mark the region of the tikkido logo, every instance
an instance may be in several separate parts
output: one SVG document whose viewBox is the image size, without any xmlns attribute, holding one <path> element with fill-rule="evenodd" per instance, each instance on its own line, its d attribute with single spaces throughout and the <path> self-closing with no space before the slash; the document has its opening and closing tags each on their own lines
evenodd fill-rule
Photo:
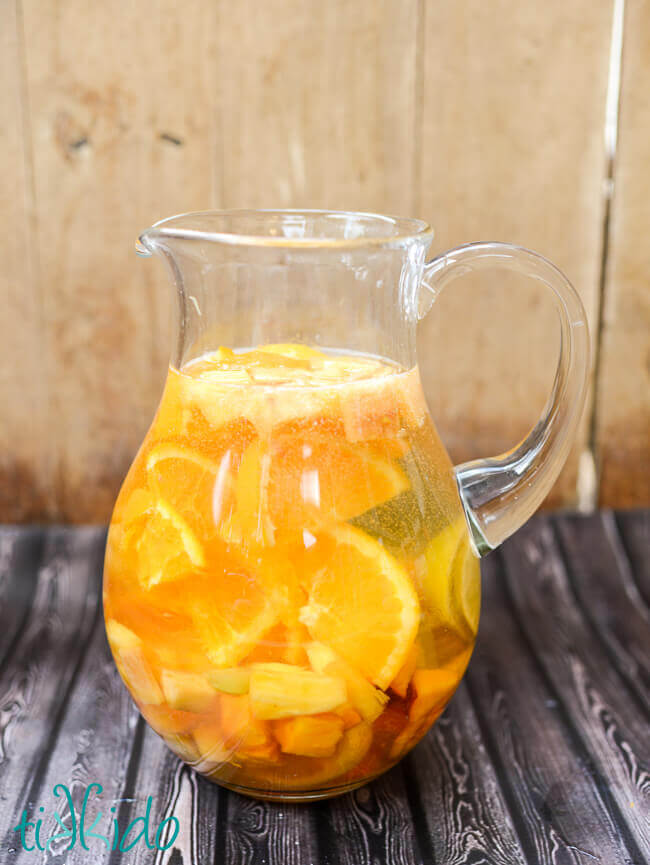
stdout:
<svg viewBox="0 0 650 865">
<path fill-rule="evenodd" d="M 151 796 L 147 797 L 145 811 L 142 816 L 137 816 L 129 823 L 124 832 L 120 833 L 116 806 L 111 806 L 107 815 L 108 825 L 106 835 L 98 831 L 103 817 L 103 812 L 99 810 L 93 818 L 89 811 L 89 801 L 93 793 L 98 798 L 104 790 L 100 783 L 91 783 L 85 789 L 79 815 L 75 810 L 72 794 L 68 787 L 62 784 L 55 785 L 52 792 L 55 797 L 63 800 L 63 817 L 56 809 L 49 815 L 43 806 L 38 807 L 39 819 L 28 819 L 28 812 L 24 809 L 20 822 L 12 829 L 20 834 L 20 843 L 24 851 L 47 851 L 59 855 L 74 849 L 77 844 L 86 851 L 90 851 L 89 842 L 96 848 L 100 842 L 108 851 L 130 852 L 140 842 L 150 850 L 156 849 L 162 851 L 169 849 L 176 839 L 180 830 L 178 817 L 170 816 L 161 821 L 152 837 L 150 816 L 153 800 Z M 52 818 L 56 825 L 52 831 L 43 828 L 43 824 L 52 827 Z"/>
</svg>

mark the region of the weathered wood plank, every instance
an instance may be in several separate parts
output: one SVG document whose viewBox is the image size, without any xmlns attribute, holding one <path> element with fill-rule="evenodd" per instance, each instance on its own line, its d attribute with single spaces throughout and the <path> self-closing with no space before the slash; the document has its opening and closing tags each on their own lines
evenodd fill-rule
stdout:
<svg viewBox="0 0 650 865">
<path fill-rule="evenodd" d="M 225 819 L 221 827 L 225 835 L 225 861 L 234 865 L 256 865 L 263 862 L 291 865 L 303 865 L 310 862 L 321 862 L 316 844 L 316 836 L 314 827 L 315 813 L 309 806 L 266 803 L 259 802 L 233 793 L 224 794 L 227 804 Z"/>
<path fill-rule="evenodd" d="M 51 442 L 56 452 L 57 518 L 71 522 L 107 521 L 119 484 L 151 420 L 166 371 L 170 346 L 166 324 L 172 300 L 163 271 L 137 260 L 133 252 L 136 235 L 155 220 L 174 213 L 215 206 L 215 3 L 205 0 L 181 6 L 172 0 L 125 4 L 117 0 L 89 4 L 80 0 L 24 0 L 28 109 L 33 141 L 36 235 L 29 255 L 40 262 L 44 277 L 43 312 L 51 340 L 38 354 L 38 372 L 51 369 L 53 422 L 40 444 Z M 30 370 L 30 387 L 23 387 L 23 400 L 40 378 Z"/>
<path fill-rule="evenodd" d="M 630 857 L 620 833 L 620 825 L 611 809 L 611 797 L 606 781 L 594 773 L 589 756 L 572 735 L 566 724 L 565 711 L 525 637 L 530 625 L 528 613 L 514 611 L 504 590 L 504 572 L 501 554 L 497 551 L 483 562 L 484 609 L 479 639 L 466 680 L 485 747 L 507 801 L 516 832 L 528 862 L 552 865 L 581 865 L 591 857 L 616 865 L 628 865 Z M 543 604 L 546 596 L 533 570 L 522 566 L 519 570 L 520 581 L 531 583 L 535 590 L 541 590 Z M 535 612 L 544 626 L 556 612 L 545 608 L 543 613 Z M 550 651 L 545 643 L 539 643 L 538 651 Z"/>
<path fill-rule="evenodd" d="M 627 562 L 613 546 L 616 540 L 612 514 L 595 514 L 590 516 L 565 516 L 552 520 L 560 539 L 560 548 L 565 557 L 567 577 L 578 598 L 582 612 L 594 629 L 597 638 L 606 648 L 612 664 L 625 681 L 625 685 L 650 720 L 650 657 L 647 649 L 650 644 L 650 615 L 638 591 Z"/>
<path fill-rule="evenodd" d="M 321 826 L 318 834 L 322 845 L 327 837 L 331 841 L 323 847 L 327 858 L 342 865 L 374 865 L 381 862 L 389 862 L 393 865 L 424 865 L 425 861 L 419 851 L 413 817 L 409 809 L 405 781 L 402 768 L 397 767 L 370 784 L 340 798 L 333 799 L 322 809 L 327 815 L 326 830 Z"/>
<path fill-rule="evenodd" d="M 650 247 L 647 236 L 650 226 L 650 149 L 648 145 L 650 125 L 650 2 L 646 0 L 626 0 L 618 142 L 615 165 L 608 266 L 604 305 L 597 407 L 597 451 L 600 468 L 600 505 L 605 506 L 628 507 L 650 502 L 650 301 L 647 276 L 650 272 Z"/>
<path fill-rule="evenodd" d="M 650 825 L 647 820 L 650 798 L 650 755 L 648 747 L 648 720 L 629 697 L 629 693 L 600 643 L 595 639 L 574 599 L 548 519 L 537 517 L 522 529 L 504 546 L 503 555 L 507 584 L 531 647 L 563 707 L 566 718 L 576 740 L 582 745 L 602 779 L 606 779 L 611 799 L 624 823 L 619 828 L 633 859 L 639 851 L 650 851 Z"/>
<path fill-rule="evenodd" d="M 35 803 L 30 816 L 34 817 L 37 804 L 45 806 L 46 816 L 43 820 L 42 837 L 47 839 L 61 831 L 53 816 L 55 808 L 69 823 L 69 808 L 63 807 L 63 800 L 52 795 L 56 784 L 64 784 L 69 791 L 77 814 L 81 814 L 84 798 L 90 784 L 101 784 L 102 790 L 93 789 L 89 798 L 87 829 L 99 812 L 103 815 L 95 831 L 107 836 L 112 844 L 112 815 L 109 809 L 120 801 L 139 714 L 119 677 L 106 641 L 103 620 L 99 617 L 84 656 L 82 665 L 66 707 L 56 739 L 50 743 L 50 752 L 46 771 L 38 783 L 38 789 L 30 789 L 28 800 Z M 65 852 L 70 842 L 63 838 L 42 856 L 41 863 L 58 863 L 62 856 L 68 865 L 87 862 L 89 856 L 108 859 L 106 846 L 99 840 L 89 842 L 91 854 L 78 844 L 69 852 Z M 35 861 L 33 853 L 27 852 L 14 858 L 16 865 Z"/>
<path fill-rule="evenodd" d="M 512 3 L 502 0 L 489 3 L 472 0 L 444 3 L 424 2 L 424 58 L 417 214 L 434 224 L 436 251 L 472 240 L 507 240 L 539 250 L 565 271 L 582 296 L 595 337 L 603 212 L 604 126 L 613 0 L 595 3 L 588 0 Z M 457 281 L 449 292 L 443 292 L 420 329 L 419 354 L 428 396 L 440 432 L 456 461 L 499 453 L 512 447 L 537 420 L 550 391 L 557 350 L 557 320 L 551 304 L 531 282 L 497 272 Z M 575 501 L 578 456 L 586 441 L 586 426 L 584 422 L 568 463 L 550 498 L 553 503 Z"/>
<path fill-rule="evenodd" d="M 474 709 L 467 693 L 466 686 L 462 684 L 448 708 L 425 739 L 406 759 L 407 792 L 414 814 L 424 822 L 424 831 L 419 832 L 421 855 L 425 863 L 443 863 L 447 865 L 464 865 L 469 862 L 480 862 L 486 865 L 527 865 L 528 861 L 517 837 L 509 810 L 493 765 L 487 757 Z"/>
<path fill-rule="evenodd" d="M 168 851 L 150 851 L 141 842 L 128 852 L 129 865 L 240 865 L 266 862 L 270 865 L 379 865 L 540 865 L 580 865 L 594 858 L 611 865 L 640 865 L 649 849 L 644 831 L 644 805 L 648 795 L 647 724 L 640 726 L 640 703 L 631 699 L 631 677 L 646 661 L 640 652 L 646 640 L 630 574 L 621 573 L 621 554 L 612 543 L 613 519 L 604 517 L 537 519 L 484 564 L 484 609 L 478 646 L 466 681 L 433 731 L 401 765 L 370 785 L 345 797 L 304 807 L 259 803 L 215 787 L 180 763 L 138 716 L 114 669 L 97 612 L 103 530 L 0 529 L 0 617 L 8 598 L 17 611 L 30 598 L 34 603 L 0 674 L 0 787 L 0 861 L 18 865 L 31 861 L 46 865 L 80 865 L 90 857 L 100 865 L 123 865 L 125 855 L 93 840 L 87 850 L 22 852 L 12 831 L 23 810 L 56 804 L 51 792 L 55 782 L 68 785 L 77 809 L 87 784 L 97 780 L 105 789 L 90 811 L 105 814 L 96 831 L 109 834 L 108 806 L 117 809 L 121 831 L 146 810 L 147 796 L 152 796 L 150 828 L 175 815 L 181 831 Z M 633 528 L 650 525 L 649 514 L 618 516 L 626 532 L 623 540 L 642 560 L 644 533 Z M 30 576 L 36 592 L 12 590 Z M 54 825 L 50 813 L 42 829 L 46 836 Z"/>
<path fill-rule="evenodd" d="M 9 0 L 0 0 L 0 163 L 2 169 L 0 191 L 0 263 L 0 407 L 0 520 L 13 522 L 38 520 L 47 517 L 51 507 L 52 481 L 48 456 L 49 437 L 45 433 L 49 371 L 42 358 L 45 333 L 39 279 L 39 267 L 35 233 L 31 143 L 25 91 L 23 30 L 19 3 Z"/>
<path fill-rule="evenodd" d="M 51 749 L 57 738 L 71 688 L 80 670 L 89 637 L 98 614 L 99 584 L 105 532 L 97 527 L 76 530 L 54 529 L 46 534 L 45 548 L 29 615 L 2 674 L 0 697 L 0 738 L 3 746 L 0 761 L 0 800 L 12 805 L 0 809 L 0 843 L 18 840 L 10 831 L 40 789 L 47 769 Z"/>
<path fill-rule="evenodd" d="M 122 793 L 123 805 L 118 816 L 122 837 L 131 820 L 146 812 L 148 796 L 152 797 L 149 823 L 154 835 L 163 820 L 175 817 L 179 827 L 178 835 L 167 851 L 151 851 L 142 843 L 136 844 L 128 853 L 130 865 L 190 865 L 225 861 L 215 858 L 215 851 L 223 848 L 223 841 L 220 836 L 224 831 L 225 794 L 193 771 L 172 754 L 163 741 L 141 720 Z M 109 865 L 122 865 L 125 854 L 115 850 L 111 857 Z"/>
<path fill-rule="evenodd" d="M 614 517 L 614 523 L 620 534 L 623 544 L 623 553 L 627 555 L 631 566 L 633 576 L 647 605 L 650 606 L 650 511 L 633 511 L 631 512 L 618 512 Z M 616 549 L 616 540 L 610 533 L 610 540 Z"/>
<path fill-rule="evenodd" d="M 29 613 L 37 578 L 37 573 L 43 551 L 43 531 L 38 528 L 18 528 L 0 527 L 0 680 L 15 640 L 19 635 Z"/>
<path fill-rule="evenodd" d="M 223 198 L 226 207 L 314 207 L 387 211 L 409 216 L 413 209 L 415 156 L 416 70 L 418 27 L 418 0 L 332 0 L 326 3 L 280 0 L 260 4 L 254 0 L 228 4 L 218 21 L 219 113 L 224 143 L 221 159 Z"/>
</svg>

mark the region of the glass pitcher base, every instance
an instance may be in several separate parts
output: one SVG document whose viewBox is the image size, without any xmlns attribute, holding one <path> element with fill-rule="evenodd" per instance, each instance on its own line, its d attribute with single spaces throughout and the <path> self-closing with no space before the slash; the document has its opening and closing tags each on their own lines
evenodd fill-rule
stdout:
<svg viewBox="0 0 650 865">
<path fill-rule="evenodd" d="M 232 792 L 235 792 L 253 799 L 282 803 L 308 803 L 338 797 L 362 787 L 374 780 L 378 775 L 366 779 L 347 783 L 338 786 L 314 790 L 294 791 L 273 791 L 234 784 L 207 776 L 203 776 L 209 781 Z"/>
</svg>

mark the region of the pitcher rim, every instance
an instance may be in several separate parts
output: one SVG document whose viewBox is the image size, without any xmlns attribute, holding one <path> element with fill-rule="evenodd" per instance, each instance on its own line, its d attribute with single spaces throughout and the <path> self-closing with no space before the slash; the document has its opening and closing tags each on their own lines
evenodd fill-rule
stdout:
<svg viewBox="0 0 650 865">
<path fill-rule="evenodd" d="M 233 245 L 288 248 L 315 249 L 327 248 L 342 249 L 349 248 L 402 246 L 408 242 L 431 240 L 434 231 L 426 221 L 411 217 L 402 217 L 368 211 L 335 210 L 314 208 L 235 208 L 218 210 L 189 211 L 161 219 L 140 234 L 135 249 L 146 256 L 155 250 L 157 238 L 169 238 L 207 241 Z M 255 214 L 274 216 L 292 216 L 297 215 L 348 218 L 361 218 L 384 222 L 397 229 L 395 233 L 349 237 L 290 237 L 283 235 L 252 234 L 229 231 L 204 231 L 180 226 L 171 228 L 170 223 L 184 219 L 209 216 L 218 217 L 249 216 Z"/>
</svg>

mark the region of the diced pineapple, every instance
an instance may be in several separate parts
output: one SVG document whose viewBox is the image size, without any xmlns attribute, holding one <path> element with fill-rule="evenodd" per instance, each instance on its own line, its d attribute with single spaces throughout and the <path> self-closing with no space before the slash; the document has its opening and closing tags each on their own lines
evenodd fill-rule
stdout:
<svg viewBox="0 0 650 865">
<path fill-rule="evenodd" d="M 339 660 L 339 656 L 329 647 L 323 643 L 314 641 L 305 646 L 311 667 L 315 672 L 322 673 L 325 671 L 329 664 Z"/>
<path fill-rule="evenodd" d="M 132 631 L 114 619 L 109 619 L 106 623 L 107 634 L 119 671 L 138 702 L 156 706 L 164 702 L 163 694 L 156 678 L 145 656 L 141 639 Z"/>
<path fill-rule="evenodd" d="M 165 698 L 171 708 L 192 712 L 201 712 L 206 710 L 214 700 L 216 693 L 215 689 L 209 684 L 205 677 L 197 673 L 174 670 L 163 670 L 161 677 L 162 687 Z"/>
<path fill-rule="evenodd" d="M 388 700 L 388 696 L 379 689 L 375 687 L 360 673 L 340 657 L 327 646 L 318 642 L 314 642 L 305 647 L 313 670 L 318 673 L 325 673 L 332 676 L 341 677 L 346 684 L 348 702 L 359 711 L 363 718 L 370 723 L 374 722 L 383 710 Z"/>
<path fill-rule="evenodd" d="M 397 675 L 389 687 L 401 697 L 405 698 L 407 694 L 409 684 L 417 666 L 420 648 L 416 640 L 411 647 L 404 663 Z"/>
<path fill-rule="evenodd" d="M 363 720 L 359 712 L 352 707 L 348 705 L 337 710 L 337 713 L 343 721 L 343 728 L 345 731 L 355 726 Z"/>
<path fill-rule="evenodd" d="M 147 660 L 141 647 L 129 649 L 118 650 L 116 654 L 116 663 L 124 679 L 138 702 L 153 705 L 161 705 L 164 701 L 164 697 L 157 680 Z"/>
<path fill-rule="evenodd" d="M 203 720 L 203 716 L 190 712 L 174 710 L 164 703 L 158 706 L 146 705 L 140 706 L 140 711 L 153 729 L 161 735 L 185 733 L 190 731 Z"/>
<path fill-rule="evenodd" d="M 228 761 L 232 755 L 233 749 L 226 746 L 222 729 L 218 724 L 211 723 L 198 726 L 193 732 L 193 736 L 201 761 L 201 771 L 205 771 L 207 764 L 212 768 Z"/>
<path fill-rule="evenodd" d="M 341 678 L 300 669 L 292 665 L 276 664 L 254 665 L 251 673 L 249 693 L 253 715 L 257 718 L 266 720 L 328 712 L 347 702 L 347 691 L 345 681 Z"/>
<path fill-rule="evenodd" d="M 236 752 L 236 756 L 243 761 L 248 762 L 264 764 L 276 764 L 280 762 L 281 756 L 277 742 L 273 741 L 269 741 L 268 743 L 261 745 L 242 748 Z"/>
<path fill-rule="evenodd" d="M 114 651 L 130 649 L 140 647 L 142 643 L 141 639 L 131 630 L 116 620 L 114 619 L 108 619 L 105 626 L 109 643 Z"/>
<path fill-rule="evenodd" d="M 186 762 L 193 765 L 199 760 L 200 755 L 194 740 L 191 735 L 173 734 L 162 737 L 170 749 Z"/>
<path fill-rule="evenodd" d="M 332 713 L 284 719 L 274 722 L 273 727 L 274 734 L 280 745 L 283 752 L 308 757 L 329 757 L 333 755 L 343 734 L 344 724 L 342 717 Z"/>
<path fill-rule="evenodd" d="M 238 668 L 229 668 L 213 670 L 207 674 L 207 678 L 210 684 L 219 691 L 225 693 L 235 695 L 239 695 L 247 693 L 249 688 L 250 670 L 243 668 Z"/>
<path fill-rule="evenodd" d="M 271 741 L 271 735 L 267 724 L 253 717 L 249 695 L 232 695 L 222 694 L 219 700 L 220 710 L 221 728 L 223 739 L 228 745 L 238 749 L 245 748 L 252 748 L 264 745 Z"/>
</svg>

